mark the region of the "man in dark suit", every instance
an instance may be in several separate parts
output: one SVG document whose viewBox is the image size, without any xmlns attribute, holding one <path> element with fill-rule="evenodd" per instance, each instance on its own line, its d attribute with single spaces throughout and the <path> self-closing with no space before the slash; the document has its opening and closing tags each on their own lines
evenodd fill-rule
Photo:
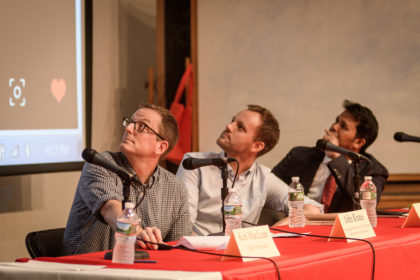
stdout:
<svg viewBox="0 0 420 280">
<path fill-rule="evenodd" d="M 355 164 L 347 157 L 338 153 L 327 151 L 325 153 L 316 147 L 295 147 L 273 168 L 272 172 L 289 185 L 293 176 L 299 176 L 307 196 L 325 205 L 325 212 L 344 212 L 359 209 L 355 197 L 356 191 L 355 182 Z M 366 160 L 359 163 L 358 173 L 361 185 L 365 176 L 371 176 L 377 188 L 377 199 L 378 203 L 388 176 L 388 170 L 371 155 L 365 152 L 368 146 L 372 144 L 378 135 L 378 123 L 370 109 L 359 104 L 345 100 L 343 104 L 344 112 L 339 115 L 326 133 L 323 138 L 335 145 L 363 155 L 373 163 L 370 169 Z"/>
</svg>

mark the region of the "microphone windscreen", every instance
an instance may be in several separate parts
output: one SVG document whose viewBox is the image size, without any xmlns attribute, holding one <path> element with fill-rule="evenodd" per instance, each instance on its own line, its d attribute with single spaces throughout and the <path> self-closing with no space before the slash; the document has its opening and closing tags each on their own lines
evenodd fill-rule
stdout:
<svg viewBox="0 0 420 280">
<path fill-rule="evenodd" d="M 85 148 L 82 153 L 82 157 L 85 161 L 90 162 L 92 162 L 94 157 L 96 153 L 97 152 L 93 149 L 89 148 Z"/>
<path fill-rule="evenodd" d="M 182 164 L 183 168 L 189 170 L 193 169 L 192 164 L 192 158 L 187 158 L 183 160 Z"/>
<path fill-rule="evenodd" d="M 404 135 L 404 133 L 400 132 L 396 132 L 394 135 L 394 140 L 398 141 L 400 142 L 404 140 L 402 139 Z"/>
<path fill-rule="evenodd" d="M 316 144 L 316 147 L 321 150 L 324 151 L 326 148 L 326 144 L 327 146 L 328 141 L 323 139 L 319 139 Z"/>
</svg>

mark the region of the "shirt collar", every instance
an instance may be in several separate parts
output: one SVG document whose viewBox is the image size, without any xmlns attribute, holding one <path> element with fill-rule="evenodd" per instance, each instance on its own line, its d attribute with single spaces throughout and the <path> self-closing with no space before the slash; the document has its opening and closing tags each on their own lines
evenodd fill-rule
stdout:
<svg viewBox="0 0 420 280">
<path fill-rule="evenodd" d="M 154 184 L 159 176 L 160 172 L 159 164 L 158 166 L 157 164 L 153 173 L 149 178 L 143 185 L 145 187 L 149 188 L 153 187 Z M 126 156 L 122 153 L 121 152 L 122 164 L 123 166 L 128 172 L 132 174 L 136 174 L 136 173 L 132 167 Z"/>
<path fill-rule="evenodd" d="M 240 175 L 237 176 L 237 181 L 241 181 L 246 179 L 249 175 L 255 172 L 256 168 L 256 162 L 254 161 L 250 168 Z M 236 171 L 236 169 L 234 169 L 228 164 L 227 168 L 228 170 L 229 178 L 230 176 L 233 181 Z M 225 152 L 223 151 L 219 154 L 221 158 L 222 157 L 226 157 L 227 156 Z"/>
<path fill-rule="evenodd" d="M 329 162 L 333 160 L 330 158 L 329 158 L 326 154 L 323 159 L 322 164 L 326 164 L 325 165 L 329 163 Z M 348 159 L 347 162 L 349 165 L 352 164 L 352 160 L 350 159 Z"/>
<path fill-rule="evenodd" d="M 329 163 L 332 159 L 330 158 L 325 154 L 324 158 L 323 159 L 322 163 L 325 164 L 325 165 Z"/>
</svg>

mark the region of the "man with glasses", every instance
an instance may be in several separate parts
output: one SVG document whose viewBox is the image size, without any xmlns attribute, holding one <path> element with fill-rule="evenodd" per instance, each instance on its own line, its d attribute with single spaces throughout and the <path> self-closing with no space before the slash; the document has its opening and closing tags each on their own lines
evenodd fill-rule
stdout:
<svg viewBox="0 0 420 280">
<path fill-rule="evenodd" d="M 133 202 L 136 206 L 135 210 L 138 216 L 141 227 L 138 231 L 138 238 L 156 243 L 177 240 L 184 235 L 191 235 L 191 227 L 186 190 L 182 182 L 169 172 L 158 165 L 159 161 L 163 159 L 175 145 L 179 137 L 177 122 L 171 113 L 163 107 L 142 104 L 130 119 L 124 118 L 123 123 L 125 130 L 120 145 L 120 152 L 107 152 L 101 153 L 106 159 L 130 173 L 137 175 L 142 184 L 134 182 L 130 185 L 129 201 Z M 113 249 L 115 243 L 114 234 L 117 218 L 122 214 L 123 182 L 116 174 L 102 167 L 85 162 L 68 220 L 64 236 L 63 247 L 65 255 L 79 254 Z M 148 244 L 139 241 L 138 245 L 142 248 L 157 249 L 158 245 Z"/>
</svg>

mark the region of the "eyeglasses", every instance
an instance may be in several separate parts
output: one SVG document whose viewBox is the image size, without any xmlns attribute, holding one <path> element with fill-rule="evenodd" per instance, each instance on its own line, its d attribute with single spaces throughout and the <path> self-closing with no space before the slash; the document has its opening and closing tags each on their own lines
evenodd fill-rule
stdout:
<svg viewBox="0 0 420 280">
<path fill-rule="evenodd" d="M 145 128 L 147 128 L 162 140 L 166 140 L 165 139 L 149 126 L 145 123 L 141 122 L 136 122 L 131 120 L 127 118 L 123 118 L 123 126 L 126 127 L 132 123 L 134 124 L 134 130 L 135 130 L 140 133 L 144 131 Z"/>
</svg>

